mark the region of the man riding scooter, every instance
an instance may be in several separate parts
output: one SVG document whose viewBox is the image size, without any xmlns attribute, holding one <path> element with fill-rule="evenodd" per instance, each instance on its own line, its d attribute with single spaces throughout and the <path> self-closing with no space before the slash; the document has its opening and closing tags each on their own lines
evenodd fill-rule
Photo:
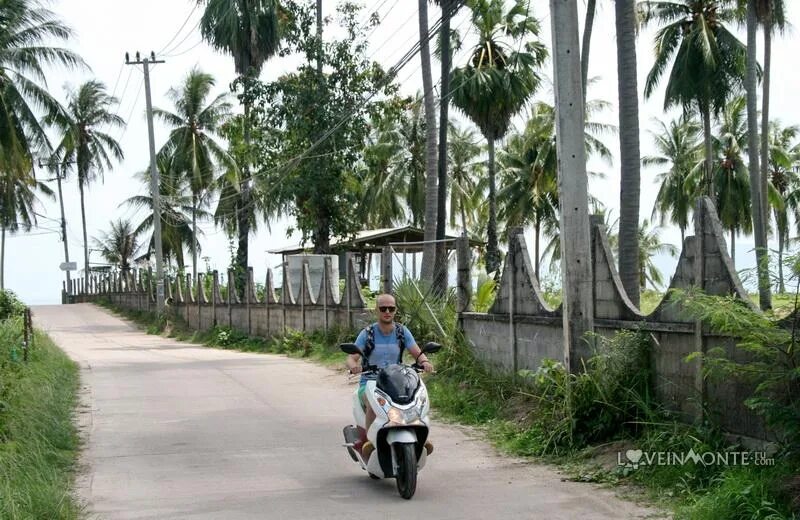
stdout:
<svg viewBox="0 0 800 520">
<path fill-rule="evenodd" d="M 425 372 L 434 372 L 434 367 L 416 343 L 410 331 L 401 324 L 394 321 L 397 310 L 394 296 L 388 294 L 380 294 L 376 300 L 376 312 L 379 320 L 361 331 L 355 343 L 364 353 L 363 357 L 359 354 L 350 354 L 346 362 L 351 374 L 361 374 L 367 366 L 374 365 L 380 368 L 402 361 L 403 352 L 407 350 Z M 362 453 L 364 460 L 368 459 L 375 447 L 366 438 L 366 433 L 375 419 L 375 413 L 367 404 L 364 394 L 367 380 L 377 377 L 374 373 L 361 375 L 359 395 L 362 406 L 366 412 L 366 429 L 359 428 L 359 438 L 354 447 Z M 426 440 L 425 447 L 429 455 L 433 450 L 432 444 Z"/>
</svg>

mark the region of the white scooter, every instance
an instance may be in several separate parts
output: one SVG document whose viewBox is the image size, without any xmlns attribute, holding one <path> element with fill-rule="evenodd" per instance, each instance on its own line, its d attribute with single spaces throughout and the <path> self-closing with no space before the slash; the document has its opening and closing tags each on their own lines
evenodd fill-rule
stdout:
<svg viewBox="0 0 800 520">
<path fill-rule="evenodd" d="M 359 464 L 373 479 L 395 478 L 400 495 L 407 500 L 415 494 L 418 469 L 424 467 L 428 454 L 425 446 L 429 432 L 428 414 L 430 406 L 426 388 L 418 374 L 423 369 L 418 365 L 394 364 L 382 369 L 375 366 L 368 366 L 364 373 L 376 373 L 378 378 L 366 381 L 365 393 L 368 404 L 375 413 L 376 418 L 370 427 L 369 431 L 365 431 L 366 415 L 359 398 L 357 388 L 353 396 L 353 413 L 356 424 L 344 427 L 345 446 L 353 460 Z M 349 354 L 364 354 L 357 345 L 350 343 L 340 344 L 341 350 Z M 429 354 L 440 350 L 441 344 L 427 343 L 422 349 L 423 353 Z M 375 449 L 365 458 L 362 448 L 367 438 Z"/>
</svg>

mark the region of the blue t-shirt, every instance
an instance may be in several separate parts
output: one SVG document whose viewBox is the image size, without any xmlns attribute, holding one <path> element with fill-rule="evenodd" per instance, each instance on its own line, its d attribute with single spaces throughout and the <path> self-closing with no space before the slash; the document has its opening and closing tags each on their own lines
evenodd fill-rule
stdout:
<svg viewBox="0 0 800 520">
<path fill-rule="evenodd" d="M 372 326 L 374 334 L 374 349 L 368 359 L 368 364 L 375 365 L 380 368 L 384 368 L 389 365 L 396 363 L 399 355 L 399 348 L 396 329 L 393 327 L 389 334 L 384 335 L 377 323 L 373 323 Z M 404 333 L 405 349 L 408 350 L 415 344 L 415 339 L 407 327 L 403 327 Z M 366 330 L 362 330 L 354 343 L 363 351 L 365 349 L 367 340 L 367 334 Z M 368 379 L 374 379 L 376 375 L 362 375 L 360 382 L 363 384 Z"/>
</svg>

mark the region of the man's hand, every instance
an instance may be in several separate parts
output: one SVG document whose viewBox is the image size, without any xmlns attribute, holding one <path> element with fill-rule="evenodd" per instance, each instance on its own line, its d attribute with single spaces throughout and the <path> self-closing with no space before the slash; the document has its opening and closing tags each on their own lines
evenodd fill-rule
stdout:
<svg viewBox="0 0 800 520">
<path fill-rule="evenodd" d="M 434 368 L 432 363 L 430 361 L 426 360 L 419 365 L 422 367 L 423 371 L 427 373 L 431 373 L 434 372 Z"/>
<path fill-rule="evenodd" d="M 359 364 L 351 367 L 350 368 L 350 373 L 355 375 L 356 374 L 360 374 L 364 368 Z"/>
</svg>

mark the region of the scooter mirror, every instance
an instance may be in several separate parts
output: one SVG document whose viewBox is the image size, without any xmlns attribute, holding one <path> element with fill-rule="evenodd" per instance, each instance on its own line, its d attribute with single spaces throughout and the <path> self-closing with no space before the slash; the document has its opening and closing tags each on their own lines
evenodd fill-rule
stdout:
<svg viewBox="0 0 800 520">
<path fill-rule="evenodd" d="M 340 343 L 340 349 L 344 352 L 348 354 L 362 354 L 362 352 L 356 344 L 352 343 Z"/>
<path fill-rule="evenodd" d="M 433 342 L 427 342 L 423 347 L 422 352 L 427 353 L 434 353 L 440 350 L 441 349 L 441 345 L 437 343 Z"/>
</svg>

